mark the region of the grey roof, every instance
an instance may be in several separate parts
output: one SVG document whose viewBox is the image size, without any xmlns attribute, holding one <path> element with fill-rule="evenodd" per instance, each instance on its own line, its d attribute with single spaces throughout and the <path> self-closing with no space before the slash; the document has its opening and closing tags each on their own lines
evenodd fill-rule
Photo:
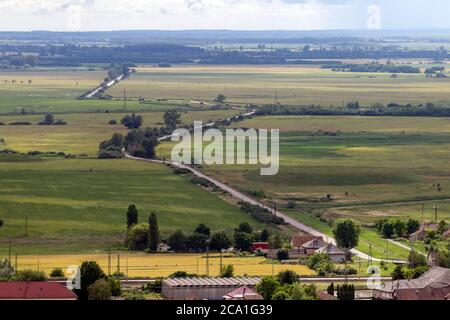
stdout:
<svg viewBox="0 0 450 320">
<path fill-rule="evenodd" d="M 241 278 L 179 278 L 167 279 L 163 281 L 163 286 L 178 287 L 214 287 L 216 286 L 223 287 L 250 286 L 254 286 L 258 284 L 262 279 L 258 277 L 243 277 Z"/>
<path fill-rule="evenodd" d="M 413 289 L 436 288 L 444 288 L 450 286 L 450 269 L 443 268 L 439 267 L 434 267 L 420 277 L 421 278 L 410 280 L 398 280 L 387 284 L 383 286 L 382 291 L 390 291 L 392 292 L 396 290 L 407 289 Z"/>
<path fill-rule="evenodd" d="M 316 251 L 318 253 L 325 253 L 331 255 L 345 255 L 345 251 L 341 250 L 340 248 L 334 245 L 330 244 L 326 246 L 321 248 Z"/>
<path fill-rule="evenodd" d="M 302 245 L 303 248 L 310 249 L 318 249 L 323 247 L 327 245 L 326 244 L 323 240 L 322 238 L 316 238 Z"/>
</svg>

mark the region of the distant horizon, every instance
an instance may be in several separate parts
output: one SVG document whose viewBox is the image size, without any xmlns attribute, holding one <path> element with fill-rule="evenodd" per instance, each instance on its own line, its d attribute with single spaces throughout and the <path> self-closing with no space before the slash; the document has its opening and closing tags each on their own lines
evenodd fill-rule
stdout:
<svg viewBox="0 0 450 320">
<path fill-rule="evenodd" d="M 446 27 L 444 28 L 403 28 L 370 30 L 366 29 L 194 29 L 151 29 L 113 29 L 109 30 L 105 29 L 73 31 L 61 29 L 59 30 L 43 29 L 21 30 L 0 30 L 0 33 L 34 33 L 38 32 L 55 33 L 84 33 L 117 32 L 250 32 L 290 32 L 295 33 L 329 32 L 370 33 L 404 32 L 443 32 L 441 31 L 449 32 L 450 37 L 450 27 Z"/>
</svg>

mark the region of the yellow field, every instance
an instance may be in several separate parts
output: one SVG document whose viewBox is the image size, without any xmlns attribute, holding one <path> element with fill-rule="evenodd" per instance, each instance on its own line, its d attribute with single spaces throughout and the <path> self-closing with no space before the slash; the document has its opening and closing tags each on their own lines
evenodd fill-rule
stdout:
<svg viewBox="0 0 450 320">
<path fill-rule="evenodd" d="M 123 89 L 127 89 L 128 96 L 133 98 L 144 97 L 148 99 L 191 100 L 211 101 L 220 93 L 225 94 L 229 103 L 273 103 L 276 95 L 280 103 L 293 104 L 316 104 L 341 106 L 343 102 L 358 101 L 363 104 L 396 102 L 401 103 L 420 103 L 433 102 L 437 104 L 445 104 L 450 102 L 450 79 L 426 79 L 424 74 L 399 74 L 397 78 L 392 78 L 390 73 L 364 73 L 334 72 L 328 69 L 322 69 L 318 66 L 210 66 L 177 66 L 170 68 L 141 67 L 128 79 L 110 89 L 108 93 L 120 98 L 123 94 Z"/>
<path fill-rule="evenodd" d="M 130 277 L 165 277 L 177 271 L 185 271 L 189 273 L 204 275 L 206 274 L 206 263 L 207 259 L 205 254 L 156 254 L 152 255 L 140 253 L 126 253 L 120 255 L 120 270 Z M 59 255 L 37 256 L 18 256 L 18 270 L 29 269 L 45 271 L 48 275 L 53 268 L 59 267 L 65 270 L 70 266 L 79 265 L 84 261 L 94 261 L 98 262 L 105 272 L 108 272 L 108 254 L 91 254 L 87 255 Z M 296 265 L 265 264 L 265 258 L 259 257 L 250 257 L 246 258 L 231 256 L 223 256 L 223 265 L 232 264 L 234 267 L 236 276 L 260 276 L 276 274 L 281 271 L 286 269 L 293 270 L 303 276 L 315 275 L 315 272 L 311 270 L 306 266 Z M 218 276 L 220 268 L 220 258 L 218 254 L 211 254 L 209 261 L 210 276 Z M 118 255 L 115 253 L 111 255 L 111 269 L 114 273 L 118 268 Z"/>
</svg>

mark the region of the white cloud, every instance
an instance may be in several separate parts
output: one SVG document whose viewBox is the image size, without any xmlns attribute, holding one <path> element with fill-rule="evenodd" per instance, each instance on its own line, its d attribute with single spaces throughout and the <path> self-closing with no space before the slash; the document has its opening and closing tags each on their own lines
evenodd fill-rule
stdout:
<svg viewBox="0 0 450 320">
<path fill-rule="evenodd" d="M 407 0 L 394 1 L 390 0 L 0 0 L 0 30 L 25 30 L 38 29 L 65 30 L 73 8 L 76 7 L 79 13 L 81 30 L 146 29 L 301 29 L 345 29 L 364 28 L 366 24 L 366 9 L 368 5 L 376 3 L 382 6 L 384 18 L 389 24 L 385 28 L 396 28 L 405 25 L 425 26 L 429 24 L 435 25 L 437 20 L 443 27 L 450 26 L 448 19 L 438 19 L 450 10 L 449 1 L 439 0 Z M 434 8 L 433 17 L 423 16 L 418 19 L 408 19 L 408 12 L 429 12 L 428 8 Z"/>
</svg>

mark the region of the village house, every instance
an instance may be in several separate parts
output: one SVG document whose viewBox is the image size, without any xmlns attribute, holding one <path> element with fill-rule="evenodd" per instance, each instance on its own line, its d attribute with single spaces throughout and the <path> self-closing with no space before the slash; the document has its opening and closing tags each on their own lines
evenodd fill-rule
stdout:
<svg viewBox="0 0 450 320">
<path fill-rule="evenodd" d="M 297 249 L 303 248 L 302 247 L 302 245 L 317 238 L 319 238 L 318 237 L 310 235 L 296 235 L 291 238 L 291 244 L 292 248 Z"/>
<path fill-rule="evenodd" d="M 322 237 L 320 237 L 312 240 L 303 244 L 301 247 L 305 250 L 307 255 L 312 255 L 316 253 L 316 251 L 322 248 L 327 246 Z"/>
<path fill-rule="evenodd" d="M 76 294 L 65 286 L 59 283 L 53 282 L 0 282 L 0 300 L 77 300 Z"/>
<path fill-rule="evenodd" d="M 419 230 L 411 234 L 409 238 L 410 241 L 423 241 L 426 236 L 428 231 L 434 231 L 438 229 L 438 225 L 435 223 L 425 223 L 420 226 Z"/>
<path fill-rule="evenodd" d="M 385 284 L 379 289 L 375 289 L 373 292 L 373 298 L 377 300 L 450 300 L 450 269 L 434 267 L 419 278 L 411 280 L 399 280 Z"/>
<path fill-rule="evenodd" d="M 327 254 L 332 261 L 336 263 L 341 263 L 345 262 L 346 258 L 346 252 L 336 246 L 332 244 L 328 244 L 328 245 L 317 250 L 316 251 L 315 253 L 320 254 Z"/>
</svg>

